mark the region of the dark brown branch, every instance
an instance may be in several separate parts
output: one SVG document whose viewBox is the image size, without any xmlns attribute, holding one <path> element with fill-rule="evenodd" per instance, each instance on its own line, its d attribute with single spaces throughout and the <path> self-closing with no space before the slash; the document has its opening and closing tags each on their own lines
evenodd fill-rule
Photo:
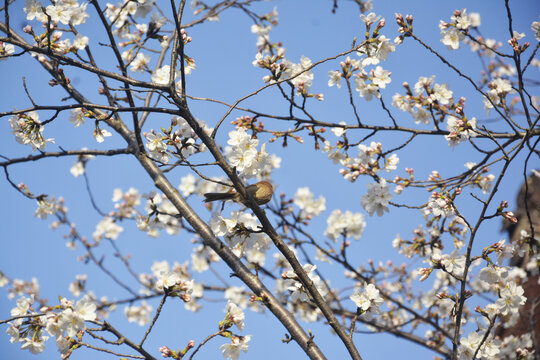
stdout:
<svg viewBox="0 0 540 360">
<path fill-rule="evenodd" d="M 102 150 L 69 150 L 57 152 L 45 152 L 40 154 L 34 155 L 30 155 L 21 158 L 7 159 L 8 160 L 0 163 L 0 167 L 6 167 L 14 164 L 30 162 L 31 161 L 36 161 L 45 158 L 53 157 L 76 156 L 86 155 L 103 156 L 113 156 L 123 154 L 131 154 L 132 150 L 128 148 L 124 149 Z"/>
</svg>

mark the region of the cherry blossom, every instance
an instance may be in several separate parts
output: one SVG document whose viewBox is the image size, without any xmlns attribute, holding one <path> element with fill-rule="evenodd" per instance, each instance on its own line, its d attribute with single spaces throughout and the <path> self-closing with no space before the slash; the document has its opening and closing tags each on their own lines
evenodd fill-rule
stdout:
<svg viewBox="0 0 540 360">
<path fill-rule="evenodd" d="M 248 343 L 251 339 L 251 335 L 244 336 L 235 336 L 231 337 L 231 343 L 224 344 L 219 347 L 222 351 L 224 359 L 234 360 L 238 360 L 240 356 L 240 352 L 242 351 L 247 353 L 249 345 Z"/>
<path fill-rule="evenodd" d="M 389 191 L 389 187 L 384 179 L 377 183 L 367 184 L 368 191 L 362 198 L 361 203 L 365 210 L 372 216 L 376 212 L 378 216 L 382 216 L 386 210 L 387 213 L 389 210 L 388 206 L 392 196 Z"/>
</svg>

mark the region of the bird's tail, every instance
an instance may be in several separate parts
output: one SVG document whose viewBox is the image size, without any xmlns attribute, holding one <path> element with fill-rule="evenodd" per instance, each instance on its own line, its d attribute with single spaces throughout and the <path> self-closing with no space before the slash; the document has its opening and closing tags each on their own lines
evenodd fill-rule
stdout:
<svg viewBox="0 0 540 360">
<path fill-rule="evenodd" d="M 223 200 L 230 200 L 234 198 L 236 194 L 237 193 L 208 193 L 204 194 L 205 198 L 204 202 L 209 202 Z"/>
</svg>

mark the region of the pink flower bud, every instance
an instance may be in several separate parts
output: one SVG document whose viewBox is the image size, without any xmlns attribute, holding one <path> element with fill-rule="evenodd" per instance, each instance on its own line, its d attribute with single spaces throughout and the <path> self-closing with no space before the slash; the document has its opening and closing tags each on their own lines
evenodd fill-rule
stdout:
<svg viewBox="0 0 540 360">
<path fill-rule="evenodd" d="M 513 223 L 517 223 L 517 221 L 518 221 L 513 212 L 509 211 L 503 213 L 503 217 L 512 222 Z"/>
<path fill-rule="evenodd" d="M 159 348 L 159 350 L 164 358 L 171 357 L 172 355 L 172 350 L 170 349 L 166 346 L 163 346 Z"/>
<path fill-rule="evenodd" d="M 447 293 L 445 292 L 440 292 L 436 294 L 436 297 L 440 299 L 443 299 L 448 297 Z"/>
</svg>

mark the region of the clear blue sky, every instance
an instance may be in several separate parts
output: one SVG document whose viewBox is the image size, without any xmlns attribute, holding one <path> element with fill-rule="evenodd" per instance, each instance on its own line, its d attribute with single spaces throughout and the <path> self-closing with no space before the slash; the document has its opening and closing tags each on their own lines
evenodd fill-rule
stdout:
<svg viewBox="0 0 540 360">
<path fill-rule="evenodd" d="M 77 274 L 89 274 L 88 287 L 99 297 L 106 295 L 111 299 L 122 299 L 128 297 L 91 264 L 87 265 L 76 261 L 82 250 L 70 251 L 64 246 L 66 229 L 49 230 L 50 220 L 41 221 L 33 217 L 35 202 L 26 199 L 12 189 L 1 174 L 0 179 L 2 239 L 0 254 L 0 270 L 10 277 L 28 280 L 39 277 L 42 297 L 47 297 L 54 304 L 58 295 L 72 297 L 67 288 Z M 188 30 L 193 39 L 185 51 L 196 60 L 197 68 L 188 78 L 188 94 L 196 96 L 215 98 L 230 103 L 260 87 L 265 73 L 251 65 L 256 52 L 256 36 L 250 33 L 251 20 L 233 8 L 221 16 L 220 21 Z M 264 2 L 255 6 L 261 13 L 268 12 L 277 4 L 281 24 L 270 33 L 273 41 L 282 41 L 288 59 L 298 63 L 302 54 L 315 61 L 332 56 L 349 48 L 353 38 L 362 39 L 365 30 L 353 1 L 340 1 L 337 14 L 331 14 L 332 0 Z M 474 79 L 479 79 L 481 64 L 467 46 L 450 53 L 441 42 L 438 27 L 439 20 L 448 21 L 454 10 L 464 8 L 482 15 L 482 35 L 503 42 L 503 52 L 509 52 L 508 31 L 503 1 L 374 1 L 374 12 L 386 18 L 387 24 L 382 33 L 392 40 L 397 34 L 394 12 L 414 15 L 415 34 L 446 56 Z M 311 140 L 306 136 L 303 146 L 290 141 L 289 147 L 282 149 L 278 142 L 267 145 L 267 151 L 282 157 L 281 168 L 275 171 L 273 179 L 279 186 L 277 191 L 292 197 L 299 187 L 308 186 L 316 196 L 325 195 L 327 210 L 311 223 L 311 232 L 322 239 L 328 215 L 335 208 L 365 213 L 360 204 L 367 180 L 362 178 L 352 185 L 338 174 L 339 167 L 327 160 L 325 154 L 314 152 Z M 31 191 L 64 197 L 72 220 L 83 234 L 90 237 L 100 217 L 92 208 L 82 178 L 76 179 L 68 172 L 75 158 L 42 160 L 38 162 L 10 167 L 10 176 L 16 183 L 25 182 Z M 456 97 L 467 96 L 468 111 L 480 120 L 486 119 L 479 97 L 471 92 L 471 87 L 431 55 L 411 41 L 406 41 L 381 65 L 392 72 L 392 82 L 382 94 L 388 106 L 395 91 L 403 93 L 401 84 L 404 80 L 414 85 L 419 76 L 435 75 L 438 83 L 448 82 Z M 219 302 L 203 302 L 204 310 L 195 314 L 185 311 L 179 301 L 169 300 L 155 330 L 147 341 L 146 349 L 158 358 L 157 348 L 163 344 L 177 349 L 193 338 L 197 343 L 217 328 L 217 322 L 223 319 L 225 302 L 217 293 L 206 293 L 207 297 Z M 49 76 L 28 55 L 0 62 L 3 83 L 0 88 L 0 111 L 31 106 L 22 87 L 23 75 L 34 99 L 40 104 L 56 104 L 65 94 L 62 89 L 48 87 Z M 420 213 L 391 209 L 391 213 L 381 218 L 366 216 L 367 227 L 360 242 L 354 243 L 350 252 L 358 266 L 369 260 L 384 261 L 389 258 L 397 263 L 408 262 L 392 250 L 391 243 L 397 232 L 408 238 L 412 229 L 422 222 Z M 129 155 L 92 160 L 87 168 L 91 186 L 100 207 L 106 211 L 114 209 L 111 200 L 113 189 L 135 187 L 144 193 L 153 190 L 150 179 Z M 184 232 L 174 238 L 163 234 L 155 240 L 137 231 L 134 223 L 126 223 L 117 244 L 124 252 L 132 254 L 132 264 L 136 271 L 149 272 L 154 260 L 183 261 L 189 259 L 192 235 Z M 462 170 L 464 162 L 475 161 L 466 146 L 450 150 L 443 139 L 420 139 L 400 155 L 398 173 L 403 176 L 405 167 L 415 167 L 417 177 L 422 178 L 437 168 L 443 176 Z M 253 334 L 248 354 L 241 354 L 241 359 L 303 358 L 296 344 L 280 344 L 286 330 L 269 314 L 261 315 L 247 311 L 245 334 Z M 327 88 L 327 70 L 339 68 L 339 60 L 322 65 L 315 73 L 312 91 L 325 93 L 325 102 L 312 104 L 312 110 L 321 121 L 354 122 L 344 89 Z M 361 335 L 355 335 L 355 341 L 362 356 L 366 359 L 412 358 L 432 358 L 433 353 L 388 335 Z M 100 144 L 94 142 L 90 121 L 81 129 L 73 129 L 64 113 L 46 128 L 47 137 L 56 137 L 56 143 L 46 149 L 115 148 L 124 144 L 117 134 Z M 535 43 L 530 27 L 531 21 L 539 21 L 540 3 L 532 1 L 510 1 L 514 19 L 514 28 L 527 34 L 525 40 Z M 347 359 L 345 348 L 327 328 L 318 324 L 302 324 L 314 332 L 316 340 L 329 359 Z M 0 118 L 0 155 L 12 157 L 25 156 L 30 150 L 15 142 L 9 128 L 8 117 Z M 213 127 L 227 110 L 224 106 L 192 101 L 189 106 L 196 117 Z M 245 103 L 261 111 L 286 113 L 287 108 L 271 90 Z M 512 167 L 501 188 L 495 204 L 504 199 L 512 204 L 522 180 L 519 167 Z M 357 98 L 362 118 L 374 123 L 388 124 L 389 120 L 381 109 Z M 7 359 L 30 359 L 34 356 L 10 343 L 8 335 L 0 335 L 0 353 Z M 121 307 L 109 320 L 138 340 L 147 328 L 126 323 Z M 94 81 L 75 74 L 71 80 L 89 99 L 99 99 Z M 494 220 L 481 234 L 480 248 L 506 236 L 499 233 L 500 221 Z M 26 23 L 22 11 L 23 1 L 17 1 L 11 8 L 11 24 L 18 32 Z M 96 38 L 104 39 L 103 34 L 95 31 L 96 14 L 91 11 L 91 19 L 79 29 L 95 45 Z M 200 352 L 200 359 L 222 358 L 218 348 L 227 339 L 215 339 Z M 0 289 L 0 318 L 6 318 L 16 302 L 7 300 L 5 289 Z M 342 269 L 324 264 L 320 268 L 329 273 L 333 285 L 339 288 Z M 107 355 L 77 350 L 72 359 L 108 359 Z M 167 116 L 153 118 L 143 130 L 158 129 L 169 121 Z M 414 196 L 393 199 L 420 204 L 426 201 L 428 193 L 419 192 Z M 127 278 L 126 273 L 109 252 L 105 264 Z M 390 149 L 400 138 L 385 136 L 374 139 Z M 112 59 L 104 49 L 97 51 L 99 61 L 112 68 Z M 37 358 L 53 358 L 57 356 L 54 342 L 48 341 L 48 350 Z M 211 274 L 196 274 L 194 280 L 214 284 Z M 177 186 L 186 172 L 171 173 L 171 182 Z M 409 115 L 395 110 L 399 121 L 412 125 Z M 196 209 L 202 210 L 200 197 L 192 197 L 187 201 Z M 267 127 L 287 129 L 291 124 L 277 125 L 266 120 Z M 232 127 L 229 123 L 222 131 L 221 141 Z M 229 272 L 221 263 L 217 268 L 226 277 Z M 538 69 L 534 68 L 529 75 L 538 78 Z M 236 279 L 228 279 L 231 285 L 241 285 Z M 242 114 L 234 111 L 229 120 Z M 193 18 L 188 8 L 185 19 Z M 470 212 L 477 204 L 470 203 Z M 325 136 L 334 139 L 329 131 Z"/>
</svg>

